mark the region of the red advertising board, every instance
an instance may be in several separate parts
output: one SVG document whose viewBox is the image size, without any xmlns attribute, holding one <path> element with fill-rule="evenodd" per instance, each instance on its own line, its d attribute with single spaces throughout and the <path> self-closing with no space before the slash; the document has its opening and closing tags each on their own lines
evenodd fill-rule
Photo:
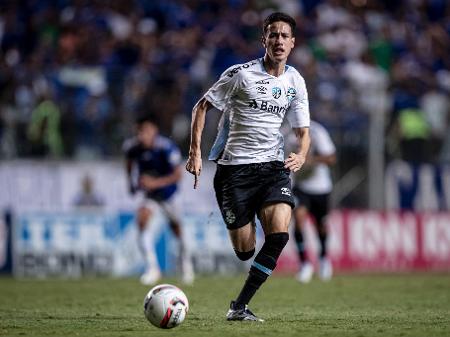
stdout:
<svg viewBox="0 0 450 337">
<path fill-rule="evenodd" d="M 450 271 L 450 213 L 431 213 L 360 211 L 353 210 L 332 211 L 328 219 L 328 224 L 330 232 L 329 245 L 329 254 L 336 270 L 349 271 L 400 271 L 423 270 L 437 270 Z M 278 271 L 292 272 L 298 270 L 298 262 L 295 245 L 292 239 L 277 266 Z M 313 226 L 309 223 L 305 231 L 309 257 L 316 263 L 317 257 L 317 241 Z"/>
</svg>

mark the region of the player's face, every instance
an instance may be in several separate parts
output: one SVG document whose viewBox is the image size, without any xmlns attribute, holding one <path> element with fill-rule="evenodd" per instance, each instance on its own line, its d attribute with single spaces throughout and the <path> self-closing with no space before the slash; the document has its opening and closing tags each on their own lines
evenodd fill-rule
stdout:
<svg viewBox="0 0 450 337">
<path fill-rule="evenodd" d="M 271 24 L 267 27 L 267 30 L 263 38 L 263 44 L 266 50 L 266 54 L 273 62 L 277 63 L 286 62 L 287 59 L 291 51 L 294 47 L 295 39 L 293 36 L 290 25 L 287 23 L 282 21 L 278 21 Z"/>
<path fill-rule="evenodd" d="M 146 122 L 142 124 L 138 130 L 138 132 L 137 136 L 140 143 L 146 147 L 151 147 L 156 136 L 158 131 L 157 127 L 153 123 L 147 122 Z"/>
</svg>

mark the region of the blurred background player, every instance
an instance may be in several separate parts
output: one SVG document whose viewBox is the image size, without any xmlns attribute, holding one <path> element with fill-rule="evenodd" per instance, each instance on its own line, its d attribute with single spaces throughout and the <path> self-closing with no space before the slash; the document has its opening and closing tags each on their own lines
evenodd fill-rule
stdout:
<svg viewBox="0 0 450 337">
<path fill-rule="evenodd" d="M 314 268 L 306 253 L 304 237 L 304 227 L 309 215 L 310 215 L 317 231 L 319 242 L 319 277 L 323 280 L 329 280 L 332 276 L 333 271 L 331 263 L 327 256 L 327 242 L 328 230 L 326 224 L 326 219 L 329 209 L 329 197 L 333 187 L 329 166 L 334 165 L 336 161 L 336 148 L 327 130 L 322 125 L 315 121 L 311 120 L 310 128 L 311 142 L 311 147 L 302 171 L 295 176 L 293 192 L 297 199 L 297 206 L 294 210 L 295 230 L 295 238 L 301 265 L 300 270 L 297 275 L 297 279 L 303 283 L 309 282 L 313 276 Z"/>
<path fill-rule="evenodd" d="M 144 256 L 146 264 L 146 272 L 140 277 L 141 283 L 148 285 L 156 283 L 161 277 L 160 267 L 155 252 L 155 231 L 152 227 L 153 216 L 158 206 L 163 212 L 169 221 L 171 229 L 179 242 L 179 256 L 183 283 L 190 284 L 194 281 L 194 275 L 192 262 L 182 235 L 180 217 L 174 195 L 177 189 L 177 185 L 182 176 L 181 156 L 178 148 L 175 143 L 159 134 L 157 123 L 154 117 L 150 116 L 137 120 L 137 136 L 128 140 L 123 144 L 126 157 L 126 170 L 128 178 L 130 193 L 134 194 L 138 191 L 142 191 L 145 196 L 145 200 L 138 210 L 136 216 L 139 232 L 139 244 Z"/>
</svg>

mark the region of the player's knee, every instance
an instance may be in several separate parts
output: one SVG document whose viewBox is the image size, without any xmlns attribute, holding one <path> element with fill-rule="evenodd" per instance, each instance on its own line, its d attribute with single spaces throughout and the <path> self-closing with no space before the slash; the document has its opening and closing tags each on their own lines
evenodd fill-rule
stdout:
<svg viewBox="0 0 450 337">
<path fill-rule="evenodd" d="M 301 229 L 303 226 L 303 225 L 307 218 L 308 213 L 305 207 L 299 207 L 294 210 L 295 223 L 296 227 L 297 228 Z"/>
<path fill-rule="evenodd" d="M 143 207 L 142 207 L 138 210 L 137 215 L 137 222 L 140 230 L 146 229 L 145 228 L 149 220 L 152 215 L 152 213 L 150 209 Z"/>
<path fill-rule="evenodd" d="M 235 253 L 238 258 L 243 261 L 246 261 L 253 257 L 253 256 L 255 252 L 255 248 L 254 248 L 251 250 L 246 252 L 242 252 L 235 250 Z"/>
<path fill-rule="evenodd" d="M 172 231 L 176 237 L 181 237 L 181 227 L 179 222 L 175 220 L 170 220 L 169 224 Z"/>
</svg>

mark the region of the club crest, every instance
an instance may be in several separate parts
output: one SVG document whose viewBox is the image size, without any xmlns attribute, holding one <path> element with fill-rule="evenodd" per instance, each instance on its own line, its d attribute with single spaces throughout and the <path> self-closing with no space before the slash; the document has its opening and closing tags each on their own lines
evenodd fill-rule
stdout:
<svg viewBox="0 0 450 337">
<path fill-rule="evenodd" d="M 278 99 L 281 95 L 281 88 L 277 87 L 273 87 L 272 90 L 272 94 L 275 99 Z"/>
<path fill-rule="evenodd" d="M 295 98 L 296 94 L 296 90 L 294 88 L 290 87 L 289 89 L 288 87 L 287 93 L 286 95 L 289 102 L 293 100 Z"/>
</svg>

